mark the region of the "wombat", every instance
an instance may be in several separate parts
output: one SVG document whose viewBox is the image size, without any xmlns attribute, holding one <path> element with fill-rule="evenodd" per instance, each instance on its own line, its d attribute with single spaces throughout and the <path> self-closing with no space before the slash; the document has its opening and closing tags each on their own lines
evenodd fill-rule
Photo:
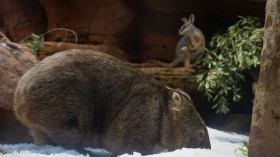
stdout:
<svg viewBox="0 0 280 157">
<path fill-rule="evenodd" d="M 180 90 L 176 89 L 172 89 L 155 80 L 150 76 L 143 74 L 138 70 L 119 60 L 109 55 L 99 52 L 79 49 L 60 52 L 44 59 L 26 73 L 19 81 L 15 93 L 14 108 L 17 118 L 30 129 L 30 132 L 34 139 L 35 144 L 40 145 L 47 145 L 45 144 L 58 145 L 70 149 L 75 149 L 83 153 L 85 147 L 103 148 L 113 153 L 113 156 L 124 153 L 131 153 L 135 151 L 145 155 L 153 153 L 155 146 L 159 146 L 167 149 L 170 151 L 184 147 L 197 148 L 211 148 L 207 129 L 202 119 L 194 107 L 191 99 L 187 94 Z"/>
</svg>

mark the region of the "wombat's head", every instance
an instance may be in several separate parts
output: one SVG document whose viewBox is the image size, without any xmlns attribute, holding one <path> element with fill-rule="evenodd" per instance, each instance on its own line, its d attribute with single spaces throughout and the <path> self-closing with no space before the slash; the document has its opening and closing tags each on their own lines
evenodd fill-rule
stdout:
<svg viewBox="0 0 280 157">
<path fill-rule="evenodd" d="M 189 17 L 189 19 L 188 19 L 184 17 L 181 19 L 184 23 L 180 28 L 178 32 L 179 35 L 183 35 L 191 33 L 195 33 L 193 32 L 194 30 L 194 23 L 193 25 L 194 20 L 194 16 L 192 13 Z"/>
<path fill-rule="evenodd" d="M 189 95 L 179 90 L 175 90 L 169 89 L 171 98 L 168 106 L 168 110 L 163 119 L 163 123 L 161 135 L 161 145 L 169 150 L 173 150 L 178 149 L 183 147 L 192 148 L 211 148 L 208 132 L 204 122 L 200 116 L 197 112 Z"/>
</svg>

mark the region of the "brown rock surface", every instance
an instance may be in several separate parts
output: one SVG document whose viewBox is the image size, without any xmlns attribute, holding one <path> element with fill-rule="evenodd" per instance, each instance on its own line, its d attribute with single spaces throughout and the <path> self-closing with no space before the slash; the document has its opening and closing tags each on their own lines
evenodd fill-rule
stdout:
<svg viewBox="0 0 280 157">
<path fill-rule="evenodd" d="M 157 59 L 159 58 L 163 60 L 172 60 L 174 57 L 176 44 L 180 37 L 178 34 L 178 30 L 181 24 L 183 24 L 183 23 L 180 19 L 180 15 L 169 15 L 167 16 L 159 12 L 152 9 L 146 8 L 145 13 L 143 16 L 142 21 L 141 28 L 139 28 L 139 43 L 142 47 L 141 58 L 145 60 L 146 59 Z"/>
<path fill-rule="evenodd" d="M 47 20 L 44 11 L 38 0 L 24 0 L 20 1 L 8 0 L 1 0 L 0 3 L 0 20 L 2 17 L 2 27 L 0 24 L 0 30 L 4 32 L 6 34 L 14 41 L 19 41 L 29 35 L 33 32 L 38 32 L 42 33 L 46 31 L 47 27 L 46 28 Z"/>
<path fill-rule="evenodd" d="M 8 41 L 2 41 L 4 40 L 0 41 L 0 83 L 1 81 L 0 88 L 0 108 L 6 109 L 8 110 L 12 110 L 13 101 L 14 97 L 14 92 L 18 81 L 23 74 L 34 65 L 36 64 L 38 60 L 37 59 L 33 54 L 23 47 Z"/>
<path fill-rule="evenodd" d="M 10 110 L 5 110 L 1 108 L 0 109 L 0 143 L 6 144 L 25 143 L 30 143 L 33 141 L 31 136 L 28 133 L 28 131 L 26 127 L 24 126 L 17 120 L 16 119 L 14 112 Z M 1 151 L 0 149 L 0 153 L 1 155 Z"/>
<path fill-rule="evenodd" d="M 135 61 L 139 61 L 152 58 L 167 61 L 174 59 L 174 50 L 177 42 L 180 38 L 177 33 L 181 23 L 180 19 L 184 16 L 188 16 L 192 13 L 196 14 L 195 25 L 202 30 L 208 42 L 213 34 L 230 25 L 236 21 L 236 15 L 244 15 L 263 16 L 263 9 L 265 5 L 265 0 L 247 0 L 243 1 L 235 0 L 226 1 L 220 0 L 211 1 L 195 0 L 136 0 L 132 1 L 122 0 L 92 0 L 94 1 L 81 0 L 77 1 L 73 0 L 65 1 L 67 0 L 23 0 L 19 1 L 5 0 L 0 0 L 0 29 L 7 34 L 14 41 L 18 41 L 29 35 L 32 31 L 42 33 L 55 28 L 66 28 L 75 31 L 78 35 L 79 39 L 79 43 L 99 45 L 103 44 L 110 45 L 115 45 L 126 52 L 134 56 Z M 56 31 L 47 34 L 46 41 L 64 42 L 66 37 L 68 42 L 75 42 L 74 36 L 69 32 L 66 36 L 66 31 Z"/>
<path fill-rule="evenodd" d="M 13 102 L 15 89 L 18 81 L 25 72 L 38 62 L 38 59 L 30 52 L 24 47 L 20 45 L 11 42 L 6 39 L 1 39 L 0 42 L 0 90 L 0 142 L 8 144 L 11 143 L 27 142 L 31 142 L 31 138 L 28 133 L 27 129 L 18 121 L 16 119 L 13 110 Z"/>
<path fill-rule="evenodd" d="M 78 1 L 74 0 L 65 1 L 49 0 L 40 0 L 45 9 L 49 23 L 48 24 L 48 29 L 51 29 L 60 27 L 69 28 L 78 33 L 79 35 L 79 39 L 81 42 L 86 41 L 91 43 L 100 44 L 98 43 L 107 44 L 114 44 L 119 45 L 117 36 L 125 32 L 129 26 L 133 18 L 133 13 L 123 0 L 107 0 L 109 1 L 99 0 L 92 1 L 82 0 Z M 64 33 L 55 32 L 55 36 L 52 36 L 51 40 L 56 41 L 60 38 L 64 39 Z"/>
<path fill-rule="evenodd" d="M 145 0 L 145 4 L 149 7 L 150 7 L 160 12 L 172 14 L 179 13 L 183 13 L 187 10 L 192 6 L 194 1 L 178 0 L 171 0 L 173 1 L 167 0 Z"/>
</svg>

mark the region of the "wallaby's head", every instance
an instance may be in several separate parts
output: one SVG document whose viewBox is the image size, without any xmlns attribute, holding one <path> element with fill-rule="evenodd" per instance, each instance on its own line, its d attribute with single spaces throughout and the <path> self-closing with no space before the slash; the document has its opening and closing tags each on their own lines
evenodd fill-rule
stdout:
<svg viewBox="0 0 280 157">
<path fill-rule="evenodd" d="M 170 90 L 171 97 L 168 108 L 169 116 L 165 117 L 163 121 L 163 126 L 161 140 L 161 145 L 169 150 L 173 150 L 184 147 L 193 148 L 211 148 L 210 140 L 206 126 L 204 122 L 196 110 L 191 99 L 188 94 L 182 91 L 178 90 Z"/>
<path fill-rule="evenodd" d="M 178 34 L 179 32 L 179 35 L 184 35 L 189 33 L 193 31 L 194 31 L 194 27 L 193 23 L 195 18 L 194 15 L 195 14 L 191 14 L 189 17 L 189 19 L 188 19 L 185 17 L 184 16 L 181 20 L 185 23 L 180 27 Z"/>
</svg>

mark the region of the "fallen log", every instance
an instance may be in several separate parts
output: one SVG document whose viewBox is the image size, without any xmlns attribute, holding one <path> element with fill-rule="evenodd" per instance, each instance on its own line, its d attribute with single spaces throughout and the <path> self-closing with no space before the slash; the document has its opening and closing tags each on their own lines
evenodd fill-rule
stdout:
<svg viewBox="0 0 280 157">
<path fill-rule="evenodd" d="M 109 54 L 118 58 L 122 60 L 127 61 L 129 60 L 129 56 L 125 51 L 121 50 L 118 46 L 114 45 L 105 44 L 101 45 L 93 45 L 81 44 L 77 44 L 62 42 L 45 42 L 41 45 L 44 45 L 40 50 L 38 57 L 40 60 L 57 52 L 58 52 L 71 49 L 89 49 L 91 50 L 103 52 Z"/>
</svg>

